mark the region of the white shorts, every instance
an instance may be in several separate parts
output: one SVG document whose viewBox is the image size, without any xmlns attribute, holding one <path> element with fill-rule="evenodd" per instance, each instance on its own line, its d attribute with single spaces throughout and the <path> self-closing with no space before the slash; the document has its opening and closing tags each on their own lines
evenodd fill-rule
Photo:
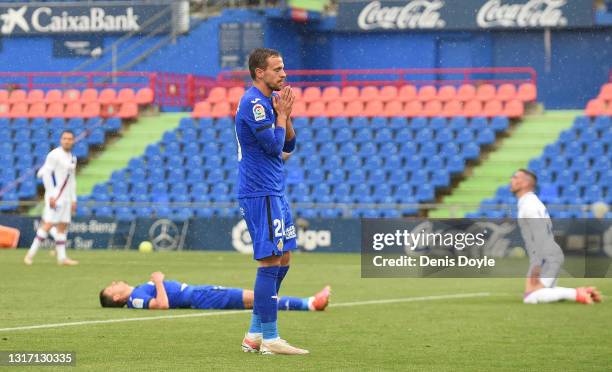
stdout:
<svg viewBox="0 0 612 372">
<path fill-rule="evenodd" d="M 563 260 L 554 259 L 556 260 L 544 260 L 540 263 L 532 263 L 527 274 L 527 278 L 531 276 L 531 273 L 535 266 L 540 266 L 540 281 L 543 286 L 547 288 L 555 287 L 556 283 L 561 267 L 563 264 Z"/>
<path fill-rule="evenodd" d="M 42 217 L 43 222 L 55 224 L 60 223 L 71 223 L 71 202 L 65 202 L 60 204 L 56 204 L 56 208 L 52 209 L 46 201 Z"/>
</svg>

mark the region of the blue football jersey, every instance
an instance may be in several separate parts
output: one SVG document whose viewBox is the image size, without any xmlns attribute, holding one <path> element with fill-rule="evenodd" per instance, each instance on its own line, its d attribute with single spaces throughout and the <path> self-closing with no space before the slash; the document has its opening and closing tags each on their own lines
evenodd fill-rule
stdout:
<svg viewBox="0 0 612 372">
<path fill-rule="evenodd" d="M 163 281 L 163 284 L 166 291 L 169 302 L 169 308 L 179 308 L 190 307 L 191 288 L 187 284 L 174 281 Z M 148 283 L 135 287 L 130 296 L 127 303 L 128 308 L 141 309 L 148 309 L 150 300 L 157 296 L 157 291 L 153 282 L 148 282 Z"/>
<path fill-rule="evenodd" d="M 273 107 L 271 97 L 266 97 L 257 87 L 251 87 L 245 93 L 241 100 L 236 114 L 235 127 L 238 144 L 239 176 L 238 183 L 238 198 L 269 196 L 267 195 L 282 196 L 284 188 L 284 177 L 282 155 L 282 150 L 276 154 L 266 153 L 266 144 L 256 137 L 263 131 L 270 131 L 275 134 L 275 125 L 276 117 Z M 282 140 L 284 144 L 284 134 Z"/>
</svg>

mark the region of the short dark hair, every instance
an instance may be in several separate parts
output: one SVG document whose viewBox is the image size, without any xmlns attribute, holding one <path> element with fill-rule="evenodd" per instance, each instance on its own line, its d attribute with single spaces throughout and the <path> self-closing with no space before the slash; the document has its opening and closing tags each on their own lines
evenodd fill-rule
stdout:
<svg viewBox="0 0 612 372">
<path fill-rule="evenodd" d="M 537 177 L 535 173 L 529 170 L 524 168 L 520 168 L 518 171 L 526 174 L 533 179 L 534 187 L 537 186 Z"/>
<path fill-rule="evenodd" d="M 257 68 L 264 69 L 267 67 L 267 59 L 272 56 L 281 57 L 281 53 L 273 49 L 265 48 L 255 48 L 250 54 L 248 63 L 250 75 L 253 80 L 257 79 L 256 78 L 256 73 L 255 71 Z"/>
<path fill-rule="evenodd" d="M 105 289 L 107 288 L 103 288 L 100 292 L 99 295 L 100 303 L 102 307 L 112 307 L 119 308 L 124 306 L 125 304 L 124 302 L 120 302 L 116 301 L 113 300 L 112 296 L 105 294 Z"/>
<path fill-rule="evenodd" d="M 70 134 L 74 137 L 75 137 L 75 135 L 73 131 L 69 129 L 64 129 L 66 130 L 63 130 L 60 137 L 64 135 L 65 133 L 69 133 Z"/>
</svg>

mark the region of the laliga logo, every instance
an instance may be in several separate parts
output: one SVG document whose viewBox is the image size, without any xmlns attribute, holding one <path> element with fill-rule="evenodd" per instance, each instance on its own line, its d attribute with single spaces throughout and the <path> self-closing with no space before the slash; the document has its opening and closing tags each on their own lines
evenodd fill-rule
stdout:
<svg viewBox="0 0 612 372">
<path fill-rule="evenodd" d="M 482 6 L 477 15 L 477 22 L 478 26 L 486 28 L 498 26 L 507 27 L 519 26 L 517 27 L 561 27 L 566 26 L 568 22 L 560 8 L 567 4 L 567 0 L 531 0 L 524 4 L 510 4 L 502 5 L 501 0 L 490 0 Z"/>
<path fill-rule="evenodd" d="M 23 6 L 17 10 L 9 8 L 6 14 L 0 15 L 0 19 L 3 24 L 0 30 L 1 34 L 11 34 L 17 25 L 25 32 L 30 32 L 30 28 L 25 18 L 25 13 L 27 10 L 27 6 Z"/>
<path fill-rule="evenodd" d="M 358 17 L 358 24 L 361 29 L 365 30 L 369 30 L 377 28 L 388 29 L 424 29 L 445 28 L 446 22 L 441 17 L 439 10 L 444 6 L 444 2 L 439 0 L 414 0 L 402 7 L 398 6 L 383 7 L 380 1 L 372 1 L 362 9 Z"/>
</svg>

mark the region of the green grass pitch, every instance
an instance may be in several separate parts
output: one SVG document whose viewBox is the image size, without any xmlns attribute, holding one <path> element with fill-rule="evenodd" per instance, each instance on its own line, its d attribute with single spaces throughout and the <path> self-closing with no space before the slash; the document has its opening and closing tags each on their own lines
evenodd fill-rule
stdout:
<svg viewBox="0 0 612 372">
<path fill-rule="evenodd" d="M 5 330 L 14 327 L 59 323 L 203 313 L 195 310 L 146 311 L 100 308 L 97 295 L 100 289 L 113 279 L 123 279 L 133 284 L 145 283 L 152 271 L 162 270 L 168 278 L 195 284 L 211 284 L 251 288 L 256 268 L 250 257 L 235 253 L 195 252 L 141 254 L 137 252 L 113 251 L 72 252 L 72 256 L 82 262 L 78 267 L 58 267 L 46 251 L 41 251 L 31 268 L 21 262 L 25 250 L 0 251 L 0 351 L 77 351 L 77 370 L 105 371 L 118 370 L 213 370 L 366 370 L 471 371 L 480 370 L 597 371 L 608 370 L 612 364 L 612 305 L 610 301 L 592 306 L 569 303 L 542 305 L 521 304 L 523 279 L 361 279 L 359 255 L 337 254 L 296 254 L 290 271 L 282 286 L 281 295 L 309 296 L 327 284 L 333 285 L 332 305 L 326 312 L 279 312 L 280 335 L 292 343 L 310 350 L 312 354 L 304 357 L 266 356 L 242 353 L 240 343 L 249 321 L 248 312 L 236 312 L 220 315 L 81 325 L 29 330 Z M 478 297 L 435 299 L 378 304 L 335 305 L 367 301 L 462 294 L 489 293 Z M 598 285 L 606 295 L 612 292 L 612 279 L 560 279 L 561 286 Z M 61 369 L 57 367 L 40 367 L 46 371 Z"/>
</svg>

